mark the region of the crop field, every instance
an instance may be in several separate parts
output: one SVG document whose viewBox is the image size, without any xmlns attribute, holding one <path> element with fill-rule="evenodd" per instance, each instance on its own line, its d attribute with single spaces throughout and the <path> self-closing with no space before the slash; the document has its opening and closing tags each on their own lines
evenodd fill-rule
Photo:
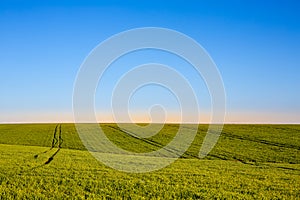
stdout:
<svg viewBox="0 0 300 200">
<path fill-rule="evenodd" d="M 213 150 L 203 159 L 198 159 L 198 153 L 209 125 L 200 124 L 195 139 L 187 151 L 175 162 L 163 169 L 147 173 L 127 173 L 118 171 L 107 166 L 95 159 L 86 149 L 76 131 L 74 124 L 1 124 L 0 129 L 0 199 L 300 199 L 300 125 L 225 125 L 218 142 Z M 179 125 L 173 124 L 166 124 L 160 132 L 152 137 L 140 139 L 132 136 L 123 131 L 115 124 L 100 124 L 106 135 L 113 143 L 126 150 L 134 152 L 150 152 L 161 148 L 170 142 L 178 129 Z M 184 125 L 188 129 L 190 125 Z"/>
</svg>

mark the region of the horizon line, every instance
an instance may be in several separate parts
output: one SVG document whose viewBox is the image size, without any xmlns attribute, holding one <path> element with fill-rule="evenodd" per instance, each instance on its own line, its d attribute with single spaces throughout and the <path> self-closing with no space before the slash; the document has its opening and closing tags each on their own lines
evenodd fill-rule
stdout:
<svg viewBox="0 0 300 200">
<path fill-rule="evenodd" d="M 240 124 L 259 125 L 273 125 L 271 124 L 278 125 L 300 125 L 300 122 L 229 122 L 219 123 L 199 122 L 198 123 L 192 122 L 164 122 L 166 123 L 160 122 L 140 122 L 142 121 L 134 122 L 118 122 L 120 123 L 113 121 L 100 121 L 95 123 L 101 124 L 111 123 L 118 124 L 200 124 L 225 124 L 223 125 L 229 124 L 230 126 L 230 124 L 234 125 L 235 124 L 239 125 Z M 63 124 L 86 124 L 93 123 L 95 122 L 83 122 L 77 123 L 73 121 L 29 121 L 31 122 L 25 121 L 19 121 L 15 122 L 0 122 L 1 125 L 10 124 L 58 124 L 56 123 Z"/>
</svg>

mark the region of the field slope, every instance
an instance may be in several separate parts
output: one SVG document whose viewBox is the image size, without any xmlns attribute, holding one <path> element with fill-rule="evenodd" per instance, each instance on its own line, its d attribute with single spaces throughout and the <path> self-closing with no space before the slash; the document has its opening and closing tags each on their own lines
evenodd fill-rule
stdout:
<svg viewBox="0 0 300 200">
<path fill-rule="evenodd" d="M 175 162 L 162 170 L 141 174 L 119 172 L 106 166 L 98 161 L 86 150 L 79 137 L 73 124 L 2 124 L 0 128 L 0 199 L 153 199 L 300 199 L 300 125 L 225 125 L 218 143 L 206 158 L 198 159 L 198 153 L 207 130 L 208 125 L 199 125 L 196 137 L 189 149 Z M 169 143 L 178 129 L 178 124 L 167 124 L 157 135 L 147 138 L 139 139 L 123 131 L 115 124 L 100 124 L 108 138 L 117 145 L 129 151 L 138 152 L 148 152 L 156 150 Z M 185 125 L 187 130 L 190 125 Z"/>
</svg>

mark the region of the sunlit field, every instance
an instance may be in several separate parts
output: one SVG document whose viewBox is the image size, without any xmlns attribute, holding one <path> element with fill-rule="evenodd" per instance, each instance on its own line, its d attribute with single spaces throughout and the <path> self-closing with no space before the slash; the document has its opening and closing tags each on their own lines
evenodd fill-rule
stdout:
<svg viewBox="0 0 300 200">
<path fill-rule="evenodd" d="M 86 150 L 79 137 L 73 124 L 11 124 L 7 125 L 0 125 L 0 199 L 22 199 L 26 198 L 35 199 L 63 199 L 67 198 L 74 199 L 106 199 L 262 199 L 300 199 L 300 125 L 225 125 L 223 131 L 217 144 L 207 157 L 203 159 L 198 159 L 198 153 L 207 130 L 208 125 L 199 125 L 197 135 L 187 152 L 171 165 L 160 170 L 148 173 L 124 173 L 108 167 L 98 161 Z M 169 143 L 176 133 L 179 125 L 173 124 L 168 124 L 157 134 L 149 138 L 139 139 L 133 137 L 120 130 L 116 124 L 100 124 L 102 128 L 110 140 L 120 147 L 129 151 L 138 152 L 148 152 L 156 150 Z"/>
</svg>

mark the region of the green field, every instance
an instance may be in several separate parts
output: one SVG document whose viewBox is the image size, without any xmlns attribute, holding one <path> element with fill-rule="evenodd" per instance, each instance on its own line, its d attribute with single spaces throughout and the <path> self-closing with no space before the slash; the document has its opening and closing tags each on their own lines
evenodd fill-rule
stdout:
<svg viewBox="0 0 300 200">
<path fill-rule="evenodd" d="M 218 143 L 208 156 L 203 159 L 198 159 L 198 153 L 209 125 L 199 125 L 197 135 L 187 152 L 171 165 L 163 169 L 149 173 L 130 173 L 120 172 L 110 168 L 98 161 L 86 150 L 79 137 L 73 124 L 2 124 L 0 128 L 0 199 L 153 199 L 300 199 L 300 125 L 225 125 Z M 156 135 L 146 139 L 138 139 L 123 132 L 114 124 L 100 124 L 110 140 L 124 149 L 135 152 L 148 152 L 156 150 L 169 143 L 178 129 L 178 125 L 172 124 L 165 125 L 163 129 Z M 185 125 L 188 130 L 190 125 Z"/>
</svg>

